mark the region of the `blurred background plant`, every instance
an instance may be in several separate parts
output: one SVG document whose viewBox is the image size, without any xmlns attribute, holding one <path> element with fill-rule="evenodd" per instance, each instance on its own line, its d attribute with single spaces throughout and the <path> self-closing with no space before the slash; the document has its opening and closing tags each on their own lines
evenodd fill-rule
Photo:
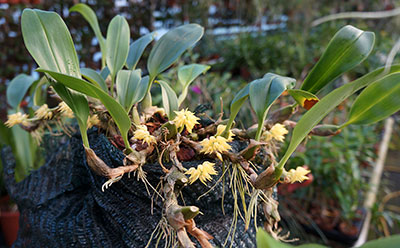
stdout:
<svg viewBox="0 0 400 248">
<path fill-rule="evenodd" d="M 289 225 L 303 225 L 311 229 L 320 229 L 313 232 L 330 231 L 336 229 L 350 236 L 357 235 L 357 222 L 364 218 L 365 212 L 363 206 L 365 195 L 369 188 L 369 182 L 372 167 L 376 158 L 377 150 L 379 125 L 354 127 L 350 126 L 339 134 L 328 139 L 324 137 L 312 137 L 301 147 L 297 151 L 289 163 L 291 169 L 298 166 L 307 165 L 312 172 L 313 176 L 312 182 L 306 187 L 299 188 L 295 190 L 282 188 L 284 199 L 281 206 L 288 215 L 286 219 L 290 222 L 294 221 L 299 223 Z M 300 209 L 301 215 L 288 211 L 293 208 Z M 306 236 L 300 241 L 306 243 L 312 241 Z M 374 221 L 373 227 L 378 223 Z"/>
</svg>

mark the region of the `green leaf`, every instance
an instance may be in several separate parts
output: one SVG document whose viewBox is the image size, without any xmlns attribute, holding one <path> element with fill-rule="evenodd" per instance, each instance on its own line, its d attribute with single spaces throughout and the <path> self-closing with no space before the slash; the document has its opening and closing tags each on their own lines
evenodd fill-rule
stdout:
<svg viewBox="0 0 400 248">
<path fill-rule="evenodd" d="M 175 62 L 182 54 L 186 50 L 194 45 L 203 36 L 204 30 L 200 25 L 196 24 L 187 24 L 170 30 L 158 40 L 153 48 L 150 53 L 147 65 L 151 81 L 159 74 L 165 70 Z"/>
<path fill-rule="evenodd" d="M 62 99 L 71 109 L 74 113 L 76 119 L 77 119 L 83 140 L 85 146 L 89 146 L 88 142 L 86 138 L 87 121 L 89 116 L 89 109 L 87 100 L 85 96 L 77 92 L 67 89 L 63 84 L 56 82 L 52 82 L 50 83 L 56 92 Z"/>
<path fill-rule="evenodd" d="M 65 24 L 59 15 L 54 12 L 50 12 L 38 10 L 25 9 L 22 14 L 21 20 L 22 32 L 25 45 L 32 56 L 40 67 L 49 70 L 55 71 L 72 76 L 80 78 L 79 62 L 71 36 Z"/>
<path fill-rule="evenodd" d="M 273 238 L 266 232 L 261 228 L 258 228 L 256 236 L 257 243 L 257 247 L 260 248 L 291 248 L 295 247 L 304 248 L 325 248 L 327 247 L 322 245 L 316 244 L 308 244 L 297 246 L 290 245 L 285 243 L 283 243 Z"/>
<path fill-rule="evenodd" d="M 379 68 L 358 79 L 354 81 L 344 85 L 336 89 L 327 95 L 323 98 L 315 105 L 311 109 L 305 113 L 296 125 L 293 131 L 291 140 L 289 146 L 286 151 L 284 155 L 280 161 L 277 167 L 279 169 L 277 173 L 282 169 L 289 158 L 298 146 L 309 133 L 312 129 L 315 126 L 331 111 L 351 95 L 363 88 L 382 78 L 382 73 L 384 70 L 384 68 Z M 400 65 L 395 65 L 390 68 L 390 73 L 400 72 Z"/>
<path fill-rule="evenodd" d="M 34 83 L 35 79 L 32 77 L 25 74 L 20 74 L 17 76 L 12 80 L 7 88 L 6 95 L 8 104 L 14 109 L 19 109 L 19 106 L 31 85 Z"/>
<path fill-rule="evenodd" d="M 303 90 L 295 89 L 289 89 L 288 92 L 300 106 L 308 110 L 313 106 L 319 101 L 318 97 L 311 93 Z"/>
<path fill-rule="evenodd" d="M 374 45 L 375 35 L 371 32 L 366 32 L 349 25 L 347 25 L 338 31 L 329 43 L 327 48 L 318 62 L 305 79 L 301 89 L 315 94 L 319 92 L 323 87 L 345 72 L 352 69 L 366 59 L 372 50 Z"/>
<path fill-rule="evenodd" d="M 1 120 L 0 122 L 0 148 L 4 145 L 6 145 L 11 146 L 13 141 L 12 134 L 12 133 L 11 129 L 6 126 L 5 125 Z"/>
<path fill-rule="evenodd" d="M 118 100 L 120 104 L 124 107 L 127 113 L 131 110 L 132 106 L 142 100 L 145 96 L 149 81 L 148 76 L 142 80 L 141 75 L 141 69 L 131 71 L 129 70 L 122 70 L 118 72 L 117 78 L 116 85 Z"/>
<path fill-rule="evenodd" d="M 34 166 L 34 148 L 35 144 L 33 144 L 31 135 L 27 131 L 23 130 L 20 126 L 13 126 L 11 129 L 12 133 L 12 137 L 14 141 L 12 145 L 13 153 L 16 159 L 15 178 L 17 182 L 20 181 L 28 175 L 30 170 L 32 170 Z"/>
<path fill-rule="evenodd" d="M 352 106 L 347 123 L 342 126 L 345 126 L 352 124 L 371 124 L 386 118 L 391 115 L 400 110 L 400 73 L 393 73 L 377 81 L 370 85 L 364 90 L 361 93 L 356 99 Z"/>
<path fill-rule="evenodd" d="M 179 106 L 178 105 L 178 100 L 176 94 L 170 86 L 166 82 L 158 80 L 157 83 L 159 83 L 161 87 L 162 91 L 162 95 L 163 107 L 167 115 L 169 120 L 173 120 L 176 115 L 174 111 L 178 111 Z"/>
<path fill-rule="evenodd" d="M 256 140 L 259 140 L 261 133 L 263 124 L 269 109 L 272 104 L 286 89 L 294 87 L 296 80 L 292 78 L 286 77 L 271 73 L 267 73 L 263 78 L 255 80 L 250 84 L 249 95 L 251 104 L 256 113 L 258 120 L 258 128 L 256 136 Z"/>
<path fill-rule="evenodd" d="M 379 247 L 390 248 L 396 248 L 399 246 L 400 242 L 400 235 L 392 235 L 392 236 L 370 241 L 361 246 L 360 248 L 375 248 Z"/>
<path fill-rule="evenodd" d="M 38 10 L 26 9 L 22 12 L 21 22 L 23 39 L 26 47 L 38 65 L 44 69 L 57 72 L 81 79 L 78 59 L 71 36 L 65 24 L 59 15 L 54 12 L 50 12 Z M 80 127 L 84 144 L 88 146 L 88 142 L 86 132 L 87 121 L 89 113 L 87 100 L 84 96 L 74 92 L 71 92 L 62 85 L 55 82 L 52 85 L 57 93 L 73 111 Z"/>
<path fill-rule="evenodd" d="M 100 49 L 102 53 L 102 62 L 103 66 L 105 64 L 106 52 L 106 42 L 101 32 L 96 14 L 89 6 L 83 3 L 79 3 L 70 8 L 69 12 L 77 12 L 81 14 L 86 20 L 89 24 L 94 32 L 97 39 L 99 41 Z"/>
<path fill-rule="evenodd" d="M 131 124 L 129 117 L 122 106 L 115 100 L 100 88 L 83 80 L 82 79 L 67 75 L 56 72 L 43 69 L 37 69 L 37 71 L 47 73 L 56 80 L 62 84 L 74 90 L 78 91 L 91 97 L 99 99 L 101 101 L 108 111 L 117 125 L 121 133 L 121 135 L 128 149 L 129 149 L 128 134 Z"/>
<path fill-rule="evenodd" d="M 110 74 L 110 71 L 106 65 L 101 71 L 100 74 L 105 81 Z"/>
<path fill-rule="evenodd" d="M 90 82 L 96 85 L 102 89 L 103 89 L 104 92 L 108 92 L 108 88 L 105 81 L 101 75 L 94 70 L 89 68 L 80 68 L 80 69 L 82 76 Z"/>
<path fill-rule="evenodd" d="M 150 33 L 141 37 L 131 44 L 129 48 L 129 53 L 126 61 L 126 65 L 128 69 L 132 70 L 136 68 L 137 64 L 145 49 L 154 39 L 154 33 Z"/>
<path fill-rule="evenodd" d="M 107 34 L 106 45 L 107 49 L 106 54 L 106 59 L 107 65 L 110 71 L 112 78 L 114 78 L 119 70 L 121 70 L 125 63 L 128 55 L 129 47 L 130 35 L 130 31 L 129 26 L 125 18 L 120 15 L 116 15 L 111 21 L 108 27 Z"/>
<path fill-rule="evenodd" d="M 178 71 L 178 79 L 180 83 L 182 86 L 182 92 L 178 100 L 179 105 L 184 101 L 187 95 L 189 86 L 200 74 L 204 73 L 211 68 L 210 66 L 198 64 L 189 64 L 191 65 L 186 65 L 179 68 Z"/>
</svg>

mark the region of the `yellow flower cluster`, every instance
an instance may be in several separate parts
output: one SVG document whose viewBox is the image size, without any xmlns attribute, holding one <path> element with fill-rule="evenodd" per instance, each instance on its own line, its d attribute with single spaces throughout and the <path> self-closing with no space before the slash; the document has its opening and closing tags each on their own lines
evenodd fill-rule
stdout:
<svg viewBox="0 0 400 248">
<path fill-rule="evenodd" d="M 98 114 L 94 114 L 94 115 L 88 117 L 87 126 L 88 129 L 96 125 L 99 125 L 100 123 L 100 121 L 97 115 Z"/>
<path fill-rule="evenodd" d="M 142 143 L 146 142 L 149 145 L 156 143 L 156 138 L 150 134 L 148 130 L 147 131 L 147 126 L 143 125 L 138 125 L 136 130 L 134 133 L 134 139 L 141 140 L 142 140 Z"/>
<path fill-rule="evenodd" d="M 74 118 L 74 114 L 70 107 L 64 102 L 60 102 L 58 106 L 58 109 L 62 115 L 68 118 Z"/>
<path fill-rule="evenodd" d="M 202 164 L 198 165 L 196 169 L 193 167 L 192 167 L 184 174 L 188 174 L 190 175 L 189 179 L 189 183 L 191 184 L 197 180 L 199 179 L 203 184 L 206 184 L 206 181 L 210 181 L 212 179 L 211 175 L 217 175 L 217 173 L 215 169 L 214 168 L 215 163 L 212 163 L 207 161 Z"/>
<path fill-rule="evenodd" d="M 206 154 L 210 154 L 215 153 L 218 158 L 222 161 L 222 157 L 221 153 L 228 151 L 231 147 L 227 142 L 229 141 L 225 138 L 221 136 L 212 136 L 209 138 L 207 138 L 201 141 L 200 144 L 202 147 L 201 152 Z"/>
<path fill-rule="evenodd" d="M 306 175 L 310 173 L 311 171 L 306 169 L 303 167 L 300 166 L 295 169 L 291 169 L 287 172 L 286 176 L 290 183 L 301 182 L 309 179 Z"/>
<path fill-rule="evenodd" d="M 262 135 L 262 136 L 261 140 L 266 141 L 270 141 L 273 139 L 282 142 L 284 141 L 285 136 L 288 132 L 284 125 L 277 123 L 268 131 L 265 131 Z"/>
<path fill-rule="evenodd" d="M 226 125 L 224 125 L 220 124 L 219 126 L 218 124 L 216 136 L 220 136 L 224 131 L 226 127 Z M 233 140 L 233 137 L 234 135 L 230 129 L 229 131 L 227 141 L 230 142 L 234 141 Z"/>
<path fill-rule="evenodd" d="M 192 130 L 195 125 L 200 123 L 197 121 L 201 119 L 197 117 L 191 112 L 186 109 L 179 111 L 175 111 L 176 115 L 177 115 L 174 119 L 173 121 L 175 124 L 177 128 L 179 128 L 185 126 L 187 131 L 192 134 Z"/>
<path fill-rule="evenodd" d="M 53 115 L 53 112 L 49 109 L 47 104 L 45 104 L 40 107 L 40 108 L 35 111 L 35 116 L 40 119 L 51 119 Z"/>
<path fill-rule="evenodd" d="M 5 124 L 7 127 L 11 127 L 18 124 L 23 124 L 21 125 L 27 126 L 29 124 L 28 120 L 28 116 L 27 114 L 23 114 L 20 112 L 16 112 L 18 113 L 8 115 L 8 119 L 5 123 Z"/>
</svg>

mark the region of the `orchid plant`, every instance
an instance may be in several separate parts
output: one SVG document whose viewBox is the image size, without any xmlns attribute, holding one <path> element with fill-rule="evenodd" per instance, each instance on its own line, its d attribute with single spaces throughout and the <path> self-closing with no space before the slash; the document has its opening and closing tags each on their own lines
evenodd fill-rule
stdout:
<svg viewBox="0 0 400 248">
<path fill-rule="evenodd" d="M 165 173 L 162 191 L 164 203 L 163 221 L 161 225 L 168 226 L 176 236 L 168 238 L 178 241 L 182 247 L 195 247 L 188 234 L 194 236 L 203 247 L 212 247 L 209 241 L 212 237 L 199 228 L 194 232 L 194 218 L 201 210 L 194 206 L 180 206 L 177 199 L 178 188 L 199 181 L 206 184 L 219 173 L 216 167 L 222 167 L 219 183 L 227 176 L 231 176 L 230 185 L 235 201 L 234 217 L 229 235 L 233 237 L 238 216 L 242 216 L 248 228 L 251 219 L 256 219 L 258 206 L 263 205 L 267 220 L 264 224 L 265 229 L 276 239 L 284 240 L 285 236 L 280 236 L 277 224 L 280 218 L 277 209 L 277 201 L 272 197 L 273 189 L 277 183 L 291 183 L 304 181 L 310 171 L 302 167 L 286 171 L 285 164 L 300 143 L 309 135 L 332 136 L 347 126 L 374 123 L 400 110 L 400 65 L 393 65 L 387 70 L 380 68 L 321 97 L 321 90 L 341 75 L 364 61 L 371 52 L 374 45 L 374 34 L 347 25 L 338 31 L 317 63 L 297 90 L 295 79 L 271 73 L 249 83 L 237 93 L 230 105 L 229 119 L 223 119 L 223 113 L 209 125 L 202 122 L 200 116 L 182 107 L 191 83 L 210 68 L 206 65 L 190 64 L 175 68 L 182 90 L 179 95 L 171 88 L 170 83 L 160 79 L 160 74 L 172 67 L 182 54 L 197 43 L 203 35 L 204 29 L 198 24 L 186 24 L 170 30 L 154 43 L 148 58 L 146 71 L 136 67 L 145 49 L 155 38 L 154 33 L 149 33 L 130 44 L 130 28 L 123 15 L 114 17 L 108 27 L 106 37 L 101 33 L 94 11 L 84 4 L 77 4 L 69 11 L 80 13 L 90 24 L 98 40 L 102 56 L 102 68 L 81 68 L 73 41 L 66 25 L 57 13 L 25 8 L 21 22 L 25 46 L 40 67 L 36 70 L 44 75 L 36 87 L 39 93 L 44 86 L 60 100 L 59 106 L 51 108 L 44 104 L 38 107 L 33 117 L 19 111 L 10 115 L 6 125 L 11 126 L 18 124 L 27 130 L 32 131 L 50 121 L 60 122 L 61 118 L 76 118 L 79 127 L 90 168 L 107 179 L 103 186 L 103 191 L 122 178 L 124 174 L 137 170 L 146 184 L 143 168 L 149 161 L 152 154 L 157 154 L 157 161 Z M 90 147 L 86 129 L 94 125 L 114 137 L 119 137 L 123 142 L 117 144 L 125 153 L 124 166 L 112 169 L 100 159 Z M 354 102 L 347 121 L 340 126 L 319 124 L 324 117 L 344 100 L 361 89 L 364 89 Z M 248 98 L 257 118 L 257 124 L 247 129 L 234 128 L 235 117 Z M 270 108 L 285 91 L 294 99 L 294 104 L 269 114 Z M 180 148 L 183 144 L 193 150 L 194 154 L 186 154 L 186 160 L 207 159 L 203 163 L 188 169 L 183 166 Z M 288 128 L 293 128 L 290 144 L 282 158 L 278 160 L 276 156 L 279 146 L 288 132 Z M 151 90 L 153 86 L 161 87 L 162 107 L 153 106 Z M 307 111 L 296 123 L 288 119 L 301 107 Z M 30 85 L 23 84 L 16 93 L 21 100 Z M 244 149 L 234 152 L 231 145 L 236 142 L 247 144 Z M 242 201 L 242 208 L 239 207 L 238 201 Z M 19 88 L 12 83 L 10 87 Z M 168 166 L 162 163 L 171 162 Z"/>
</svg>

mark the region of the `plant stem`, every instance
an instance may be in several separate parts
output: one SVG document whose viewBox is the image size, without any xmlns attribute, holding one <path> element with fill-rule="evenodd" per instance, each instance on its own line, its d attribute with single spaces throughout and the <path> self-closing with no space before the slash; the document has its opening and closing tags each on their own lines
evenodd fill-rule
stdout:
<svg viewBox="0 0 400 248">
<path fill-rule="evenodd" d="M 264 121 L 264 119 L 261 119 L 260 121 L 259 119 L 258 126 L 255 138 L 256 141 L 259 141 L 262 133 Z"/>
<path fill-rule="evenodd" d="M 132 111 L 132 120 L 135 125 L 140 125 L 140 118 L 137 108 L 137 106 L 133 106 Z"/>
<path fill-rule="evenodd" d="M 87 134 L 86 125 L 87 124 L 81 123 L 81 120 L 80 122 L 78 118 L 78 124 L 80 131 L 84 147 L 89 148 L 90 148 Z"/>
<path fill-rule="evenodd" d="M 111 74 L 111 85 L 110 89 L 111 95 L 112 96 L 115 98 L 114 85 L 115 79 L 115 75 Z"/>
<path fill-rule="evenodd" d="M 145 97 L 142 101 L 142 105 L 143 109 L 145 109 L 152 106 L 152 99 L 150 91 L 152 84 L 155 78 L 156 77 L 150 77 L 149 81 L 150 81 L 149 85 L 147 89 L 147 92 Z"/>
<path fill-rule="evenodd" d="M 232 127 L 234 119 L 235 119 L 236 115 L 232 115 L 232 113 L 226 125 L 226 128 L 225 129 L 221 135 L 222 137 L 227 138 L 229 137 L 229 132 Z"/>
</svg>

